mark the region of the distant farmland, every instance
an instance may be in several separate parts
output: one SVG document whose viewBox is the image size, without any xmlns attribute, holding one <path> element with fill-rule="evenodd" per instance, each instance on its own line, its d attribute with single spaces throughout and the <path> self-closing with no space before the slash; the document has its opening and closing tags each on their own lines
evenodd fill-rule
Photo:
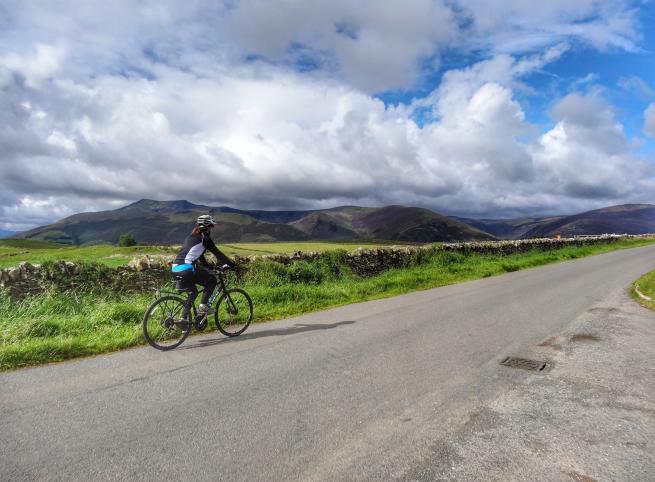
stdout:
<svg viewBox="0 0 655 482">
<path fill-rule="evenodd" d="M 36 264 L 46 261 L 75 261 L 98 262 L 108 266 L 115 267 L 127 264 L 134 256 L 145 255 L 174 256 L 180 247 L 176 245 L 166 246 L 146 246 L 118 247 L 106 244 L 83 247 L 73 247 L 41 241 L 20 239 L 6 239 L 0 241 L 0 268 L 4 268 L 17 265 L 25 261 Z M 219 244 L 219 248 L 229 256 L 236 255 L 242 256 L 276 254 L 287 254 L 299 251 L 326 251 L 340 249 L 350 251 L 360 247 L 367 248 L 385 245 L 382 243 L 352 243 L 320 242 L 272 242 L 270 243 L 241 243 Z"/>
</svg>

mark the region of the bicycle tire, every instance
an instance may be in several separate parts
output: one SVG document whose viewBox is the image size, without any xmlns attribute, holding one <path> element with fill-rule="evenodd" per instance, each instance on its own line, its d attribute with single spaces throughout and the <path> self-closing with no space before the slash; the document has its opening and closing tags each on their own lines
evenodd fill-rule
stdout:
<svg viewBox="0 0 655 482">
<path fill-rule="evenodd" d="M 149 344 L 154 348 L 163 351 L 171 350 L 179 346 L 188 336 L 191 331 L 192 325 L 192 319 L 188 312 L 187 303 L 185 299 L 181 297 L 173 295 L 168 295 L 159 298 L 152 303 L 146 310 L 142 324 L 144 337 Z M 173 342 L 169 344 L 163 343 L 169 338 Z"/>
<path fill-rule="evenodd" d="M 224 292 L 216 305 L 215 320 L 218 330 L 226 336 L 233 337 L 240 335 L 248 328 L 253 318 L 253 304 L 251 298 L 245 290 L 238 288 L 233 288 Z"/>
</svg>

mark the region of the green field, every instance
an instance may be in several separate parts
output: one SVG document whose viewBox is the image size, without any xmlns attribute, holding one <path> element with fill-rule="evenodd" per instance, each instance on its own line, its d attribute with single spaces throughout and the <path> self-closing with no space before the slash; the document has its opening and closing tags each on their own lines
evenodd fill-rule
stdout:
<svg viewBox="0 0 655 482">
<path fill-rule="evenodd" d="M 618 249 L 635 247 L 653 243 L 655 239 L 631 239 L 608 244 L 596 244 L 579 247 L 570 246 L 546 251 L 537 250 L 511 255 L 447 252 L 439 250 L 427 251 L 410 267 L 390 270 L 366 279 L 353 273 L 345 262 L 345 251 L 332 251 L 330 255 L 311 262 L 298 260 L 287 266 L 264 258 L 253 262 L 238 283 L 251 294 L 255 305 L 255 321 L 272 320 L 339 305 L 391 296 L 412 291 L 431 288 L 606 252 Z M 11 302 L 7 296 L 0 297 L 0 370 L 49 362 L 113 351 L 144 343 L 140 324 L 145 309 L 154 300 L 152 295 L 119 295 L 103 292 L 100 285 L 93 292 L 55 293 L 33 297 L 21 302 Z"/>
<path fill-rule="evenodd" d="M 120 247 L 104 244 L 82 247 L 71 247 L 40 241 L 17 239 L 0 240 L 0 268 L 15 266 L 24 261 L 35 264 L 47 261 L 98 262 L 111 267 L 115 267 L 127 264 L 136 255 L 174 256 L 180 246 L 146 246 Z M 299 251 L 326 251 L 339 249 L 348 250 L 354 250 L 360 247 L 367 248 L 384 245 L 380 243 L 338 243 L 316 242 L 275 242 L 271 243 L 244 243 L 219 245 L 219 248 L 229 256 L 233 255 L 248 256 L 246 255 L 287 254 Z"/>
</svg>

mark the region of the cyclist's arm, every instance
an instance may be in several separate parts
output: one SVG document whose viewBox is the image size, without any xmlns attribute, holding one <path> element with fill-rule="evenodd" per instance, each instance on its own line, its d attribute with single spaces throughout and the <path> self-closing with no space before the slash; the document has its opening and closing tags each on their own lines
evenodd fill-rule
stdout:
<svg viewBox="0 0 655 482">
<path fill-rule="evenodd" d="M 218 249 L 212 239 L 206 236 L 203 242 L 205 246 L 216 258 L 219 266 L 227 264 L 230 267 L 234 267 L 235 263 L 228 257 Z"/>
<path fill-rule="evenodd" d="M 203 266 L 208 268 L 211 267 L 210 263 L 208 262 L 204 256 L 204 254 L 198 257 L 198 262 L 202 264 Z"/>
</svg>

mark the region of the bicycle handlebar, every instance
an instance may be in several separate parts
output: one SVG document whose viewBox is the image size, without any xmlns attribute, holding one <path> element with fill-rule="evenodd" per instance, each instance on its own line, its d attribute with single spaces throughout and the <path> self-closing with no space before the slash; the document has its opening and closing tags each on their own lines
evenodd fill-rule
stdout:
<svg viewBox="0 0 655 482">
<path fill-rule="evenodd" d="M 234 268 L 230 267 L 230 266 L 231 265 L 225 264 L 221 266 L 215 266 L 210 270 L 212 271 L 221 272 L 219 273 L 224 273 Z"/>
</svg>

